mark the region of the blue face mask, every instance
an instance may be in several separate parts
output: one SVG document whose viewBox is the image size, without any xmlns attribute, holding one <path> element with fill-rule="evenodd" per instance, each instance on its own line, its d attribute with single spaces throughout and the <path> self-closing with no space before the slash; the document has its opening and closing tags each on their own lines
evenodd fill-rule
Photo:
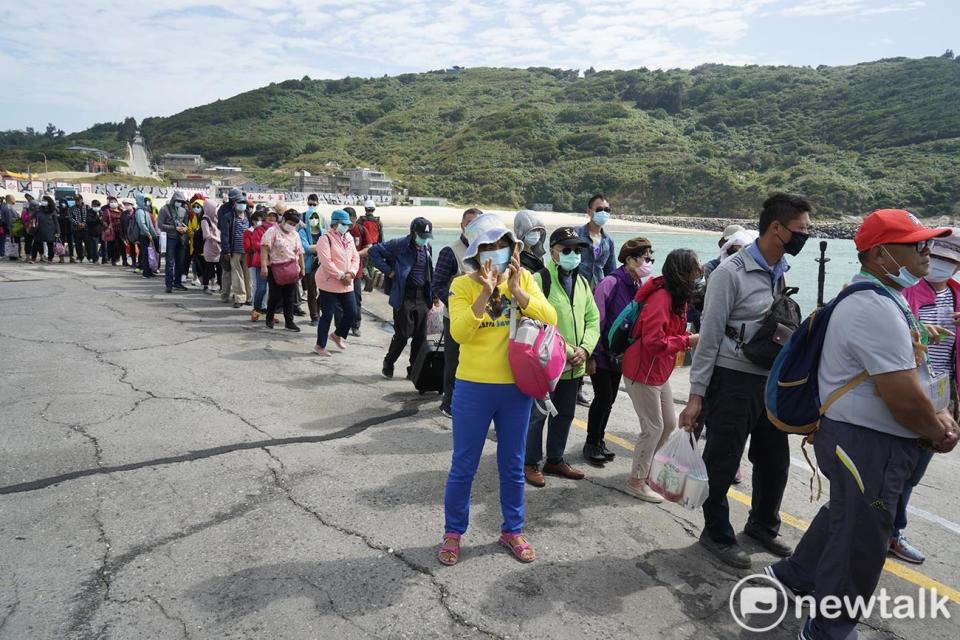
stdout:
<svg viewBox="0 0 960 640">
<path fill-rule="evenodd" d="M 559 266 L 566 271 L 571 271 L 577 268 L 581 262 L 581 255 L 578 251 L 574 253 L 567 254 L 561 253 L 559 256 Z"/>
<path fill-rule="evenodd" d="M 310 205 L 307 209 L 307 214 L 312 213 L 316 210 L 316 206 L 314 205 Z"/>
<path fill-rule="evenodd" d="M 349 231 L 350 226 L 342 223 L 339 223 L 337 226 L 338 231 L 342 234 L 344 235 L 348 233 Z"/>
<path fill-rule="evenodd" d="M 900 266 L 898 262 L 888 252 L 884 246 L 883 249 L 884 253 L 899 266 L 899 273 L 895 275 L 887 272 L 887 277 L 903 288 L 910 288 L 919 282 L 922 278 L 913 274 L 906 267 Z"/>
<path fill-rule="evenodd" d="M 72 207 L 75 206 L 75 201 L 71 200 L 67 200 L 66 203 L 68 207 Z"/>
<path fill-rule="evenodd" d="M 493 267 L 497 268 L 502 275 L 505 272 L 512 255 L 512 250 L 509 246 L 504 248 L 491 251 L 481 251 L 478 255 L 478 260 L 482 266 L 489 260 L 492 261 Z"/>
<path fill-rule="evenodd" d="M 609 219 L 609 213 L 604 211 L 594 212 L 593 220 L 594 224 L 603 227 Z"/>
<path fill-rule="evenodd" d="M 247 204 L 243 203 L 239 203 L 235 205 L 235 207 L 236 211 L 241 212 L 245 212 Z"/>
<path fill-rule="evenodd" d="M 419 247 L 423 247 L 430 243 L 430 239 L 428 238 L 422 238 L 416 235 L 415 240 L 415 244 Z"/>
<path fill-rule="evenodd" d="M 541 231 L 531 231 L 524 236 L 523 239 L 524 244 L 529 248 L 534 246 L 540 241 L 541 235 Z"/>
</svg>

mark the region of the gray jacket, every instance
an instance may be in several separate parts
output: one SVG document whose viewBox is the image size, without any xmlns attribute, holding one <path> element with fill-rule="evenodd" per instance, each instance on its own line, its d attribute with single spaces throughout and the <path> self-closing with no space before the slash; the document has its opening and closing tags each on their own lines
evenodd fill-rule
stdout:
<svg viewBox="0 0 960 640">
<path fill-rule="evenodd" d="M 184 208 L 181 214 L 173 204 L 178 201 L 186 201 L 184 194 L 179 190 L 174 192 L 173 196 L 165 206 L 160 209 L 157 220 L 157 225 L 161 231 L 166 233 L 168 238 L 173 236 L 177 233 L 176 226 L 186 227 L 186 209 Z"/>
<path fill-rule="evenodd" d="M 718 266 L 712 273 L 706 290 L 699 342 L 694 354 L 690 377 L 690 394 L 704 396 L 716 366 L 752 374 L 767 376 L 769 371 L 749 361 L 738 347 L 737 340 L 726 336 L 726 327 L 731 326 L 739 333 L 742 324 L 744 328 L 744 342 L 748 342 L 759 327 L 762 319 L 773 303 L 775 290 L 770 273 L 757 263 L 744 249 Z M 775 288 L 779 291 L 783 280 Z"/>
</svg>

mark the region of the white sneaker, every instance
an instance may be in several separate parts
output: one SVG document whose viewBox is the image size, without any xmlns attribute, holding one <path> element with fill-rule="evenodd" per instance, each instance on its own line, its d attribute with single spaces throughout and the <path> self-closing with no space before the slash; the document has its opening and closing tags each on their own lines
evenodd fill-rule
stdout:
<svg viewBox="0 0 960 640">
<path fill-rule="evenodd" d="M 663 496 L 653 490 L 645 483 L 639 487 L 634 486 L 629 481 L 624 484 L 624 490 L 629 494 L 641 500 L 652 503 L 662 503 L 664 500 Z"/>
</svg>

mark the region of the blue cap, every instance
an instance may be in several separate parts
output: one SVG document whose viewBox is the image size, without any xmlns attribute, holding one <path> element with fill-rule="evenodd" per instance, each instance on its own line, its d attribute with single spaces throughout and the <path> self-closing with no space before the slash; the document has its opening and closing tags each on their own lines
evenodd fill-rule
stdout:
<svg viewBox="0 0 960 640">
<path fill-rule="evenodd" d="M 351 223 L 349 215 L 346 211 L 341 209 L 337 209 L 331 213 L 331 224 L 343 223 L 344 224 L 350 225 Z"/>
</svg>

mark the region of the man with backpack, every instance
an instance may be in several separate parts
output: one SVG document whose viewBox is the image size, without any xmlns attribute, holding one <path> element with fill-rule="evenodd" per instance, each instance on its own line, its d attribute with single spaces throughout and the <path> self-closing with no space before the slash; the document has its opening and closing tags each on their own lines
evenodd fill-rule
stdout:
<svg viewBox="0 0 960 640">
<path fill-rule="evenodd" d="M 469 208 L 463 212 L 461 219 L 461 235 L 452 243 L 440 250 L 431 287 L 433 302 L 441 301 L 444 305 L 444 330 L 443 334 L 444 354 L 444 370 L 443 393 L 439 410 L 442 415 L 452 419 L 452 398 L 456 373 L 459 362 L 459 346 L 452 338 L 450 331 L 449 298 L 450 286 L 455 278 L 473 270 L 464 263 L 464 256 L 469 244 L 465 232 L 470 223 L 483 213 L 480 209 Z"/>
<path fill-rule="evenodd" d="M 599 313 L 590 284 L 580 273 L 581 252 L 589 246 L 572 227 L 560 227 L 550 235 L 550 260 L 534 277 L 547 300 L 557 312 L 557 328 L 566 343 L 568 369 L 562 375 L 550 397 L 550 402 L 557 412 L 547 420 L 545 411 L 535 403 L 530 415 L 527 437 L 524 471 L 525 481 L 534 486 L 545 487 L 544 473 L 576 480 L 582 479 L 585 475 L 564 460 L 564 453 L 576 406 L 578 390 L 586 371 L 586 363 L 600 337 Z M 540 464 L 543 459 L 543 428 L 546 421 L 548 425 L 545 462 L 541 471 Z"/>
<path fill-rule="evenodd" d="M 371 246 L 368 254 L 374 266 L 386 275 L 389 280 L 389 303 L 393 310 L 394 334 L 383 362 L 382 376 L 389 379 L 394 376 L 394 366 L 409 340 L 411 341 L 409 373 L 426 339 L 426 326 L 427 314 L 431 305 L 431 283 L 433 275 L 432 251 L 429 242 L 432 237 L 432 223 L 422 216 L 411 220 L 409 235 Z"/>
<path fill-rule="evenodd" d="M 825 616 L 826 599 L 851 602 L 869 599 L 878 583 L 894 526 L 894 516 L 903 490 L 925 448 L 947 453 L 956 446 L 960 429 L 949 412 L 950 380 L 931 367 L 927 347 L 939 339 L 942 329 L 923 325 L 911 311 L 901 292 L 928 275 L 932 239 L 950 235 L 950 228 L 928 229 L 906 210 L 879 210 L 866 217 L 854 239 L 862 269 L 840 295 L 801 327 L 778 360 L 768 393 L 771 415 L 788 428 L 810 419 L 799 420 L 808 404 L 790 403 L 790 388 L 810 391 L 808 383 L 782 384 L 800 373 L 802 380 L 817 380 L 819 406 L 806 413 L 823 416 L 813 442 L 819 468 L 829 480 L 829 497 L 790 556 L 763 570 L 765 574 L 795 593 L 813 594 L 818 604 L 818 614 L 807 619 L 799 635 L 800 640 L 839 640 L 856 636 L 857 618 L 841 608 L 839 616 Z"/>
<path fill-rule="evenodd" d="M 364 215 L 360 217 L 358 221 L 364 230 L 366 237 L 367 244 L 371 246 L 384 242 L 383 228 L 379 217 L 374 215 L 376 207 L 374 201 L 369 199 L 364 202 Z M 375 268 L 372 260 L 368 257 L 363 257 L 362 262 L 365 283 L 364 290 L 368 292 L 372 292 L 376 284 L 376 277 Z"/>
<path fill-rule="evenodd" d="M 799 309 L 795 309 L 793 319 L 770 317 L 787 293 L 784 275 L 790 267 L 784 255 L 798 255 L 809 235 L 811 204 L 803 197 L 778 192 L 766 200 L 759 218 L 760 238 L 718 266 L 712 274 L 705 298 L 698 344 L 691 367 L 689 400 L 678 421 L 682 429 L 693 431 L 703 410 L 709 424 L 703 456 L 709 475 L 709 496 L 703 506 L 704 527 L 699 543 L 728 565 L 741 569 L 750 568 L 750 556 L 741 549 L 730 521 L 726 494 L 734 480 L 748 436 L 751 442 L 748 456 L 753 466 L 752 505 L 744 533 L 778 556 L 787 557 L 792 549 L 778 538 L 780 523 L 779 510 L 789 471 L 790 453 L 786 434 L 776 429 L 767 418 L 764 402 L 765 384 L 772 360 L 761 357 L 778 348 L 777 337 L 761 329 L 799 323 Z"/>
</svg>

